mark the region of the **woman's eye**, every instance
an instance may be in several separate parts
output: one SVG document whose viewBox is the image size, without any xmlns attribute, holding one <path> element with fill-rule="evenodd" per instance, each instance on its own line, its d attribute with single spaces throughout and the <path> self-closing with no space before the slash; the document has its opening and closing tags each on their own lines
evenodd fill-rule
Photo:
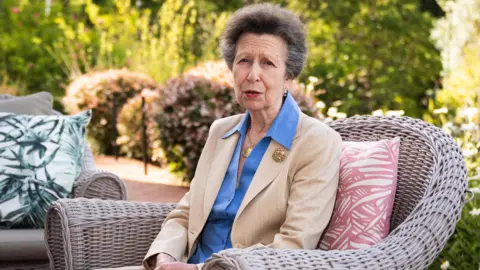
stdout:
<svg viewBox="0 0 480 270">
<path fill-rule="evenodd" d="M 273 62 L 271 61 L 267 61 L 269 60 L 265 61 L 265 64 L 272 66 L 275 66 Z"/>
<path fill-rule="evenodd" d="M 242 58 L 244 59 L 239 60 L 238 63 L 241 63 L 248 62 L 248 59 Z"/>
</svg>

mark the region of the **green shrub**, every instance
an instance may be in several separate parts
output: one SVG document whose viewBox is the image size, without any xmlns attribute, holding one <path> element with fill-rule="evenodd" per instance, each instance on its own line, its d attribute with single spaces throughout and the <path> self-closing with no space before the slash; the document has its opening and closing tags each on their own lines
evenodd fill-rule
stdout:
<svg viewBox="0 0 480 270">
<path fill-rule="evenodd" d="M 129 71 L 125 69 L 94 72 L 80 76 L 71 83 L 66 89 L 66 94 L 63 101 L 66 110 L 71 113 L 75 113 L 81 110 L 89 109 L 93 109 L 93 113 L 91 121 L 88 127 L 88 136 L 93 140 L 99 142 L 95 144 L 99 146 L 98 151 L 105 154 L 113 154 L 113 142 L 115 142 L 113 120 L 113 103 L 115 99 L 117 111 L 117 118 L 124 104 L 130 99 L 144 91 L 157 89 L 157 84 L 148 76 L 144 74 Z"/>
<path fill-rule="evenodd" d="M 222 62 L 207 62 L 188 71 L 182 76 L 170 79 L 166 84 L 161 92 L 163 96 L 160 100 L 161 111 L 157 118 L 160 129 L 160 140 L 170 167 L 171 171 L 177 173 L 189 182 L 192 178 L 200 155 L 207 138 L 210 125 L 217 119 L 244 112 L 243 108 L 235 100 L 231 74 L 227 66 Z M 312 100 L 304 94 L 302 85 L 296 85 L 292 92 L 293 96 L 297 101 L 302 111 L 310 115 L 317 115 L 317 110 Z"/>
<path fill-rule="evenodd" d="M 21 94 L 28 94 L 41 91 L 46 91 L 50 92 L 56 96 L 63 95 L 63 90 L 59 84 L 64 78 L 60 66 L 49 56 L 44 47 L 55 42 L 61 34 L 61 30 L 57 27 L 52 18 L 62 13 L 63 7 L 60 2 L 52 3 L 51 7 L 50 14 L 46 14 L 45 9 L 45 1 L 32 1 L 2 0 L 0 3 L 0 24 L 2 27 L 0 33 L 0 74 L 6 73 L 10 80 L 21 83 L 24 90 Z"/>
<path fill-rule="evenodd" d="M 426 101 L 439 78 L 441 67 L 439 54 L 429 40 L 429 34 L 432 24 L 432 16 L 420 9 L 421 1 L 405 0 L 363 1 L 350 0 L 344 1 L 331 0 L 313 1 L 286 1 L 274 0 L 281 3 L 287 2 L 286 6 L 299 14 L 305 22 L 308 33 L 309 51 L 309 60 L 300 80 L 305 82 L 305 76 L 314 76 L 319 79 L 315 87 L 316 97 L 324 102 L 327 107 L 336 107 L 349 115 L 367 114 L 375 110 L 404 110 L 407 116 L 420 117 L 426 109 Z"/>
</svg>

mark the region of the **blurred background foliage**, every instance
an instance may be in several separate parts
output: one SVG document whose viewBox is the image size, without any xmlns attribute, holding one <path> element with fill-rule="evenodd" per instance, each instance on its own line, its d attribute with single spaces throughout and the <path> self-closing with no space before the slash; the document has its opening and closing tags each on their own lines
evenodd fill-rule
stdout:
<svg viewBox="0 0 480 270">
<path fill-rule="evenodd" d="M 410 116 L 421 117 L 427 108 L 427 103 L 429 96 L 436 86 L 441 68 L 439 53 L 429 41 L 429 31 L 432 25 L 432 15 L 427 12 L 419 12 L 419 1 L 389 0 L 388 1 L 292 1 L 287 5 L 294 10 L 298 10 L 306 22 L 309 35 L 310 49 L 309 63 L 304 75 L 316 76 L 319 80 L 316 86 L 317 96 L 329 106 L 336 104 L 339 109 L 349 115 L 370 113 L 376 109 L 393 110 L 404 109 Z"/>
<path fill-rule="evenodd" d="M 216 1 L 212 0 L 1 0 L 0 5 L 0 92 L 19 96 L 46 90 L 55 96 L 55 108 L 66 113 L 89 107 L 96 109 L 95 120 L 90 127 L 90 140 L 97 154 L 111 154 L 113 100 L 109 99 L 110 93 L 118 93 L 117 143 L 122 155 L 139 158 L 141 96 L 146 98 L 150 162 L 168 166 L 189 180 L 197 162 L 199 149 L 183 152 L 187 141 L 197 137 L 199 146 L 206 137 L 206 127 L 218 115 L 222 116 L 237 112 L 233 99 L 224 90 L 208 92 L 209 87 L 222 84 L 229 89 L 223 78 L 230 72 L 221 68 L 213 72 L 208 66 L 218 65 L 220 36 L 231 13 L 244 5 L 259 2 L 254 0 Z M 480 137 L 480 1 L 476 0 L 273 0 L 298 14 L 305 23 L 308 31 L 309 56 L 307 66 L 296 82 L 305 104 L 316 104 L 315 116 L 326 121 L 361 114 L 388 115 L 405 115 L 425 120 L 442 128 L 459 143 L 467 162 L 470 188 L 477 193 L 477 197 L 466 205 L 455 234 L 430 269 L 480 269 L 479 213 L 480 203 L 480 161 L 479 157 Z M 181 134 L 170 131 L 165 119 L 174 121 L 186 131 Z M 197 116 L 199 112 L 209 116 L 207 123 Z M 191 113 L 178 114 L 186 109 Z"/>
</svg>

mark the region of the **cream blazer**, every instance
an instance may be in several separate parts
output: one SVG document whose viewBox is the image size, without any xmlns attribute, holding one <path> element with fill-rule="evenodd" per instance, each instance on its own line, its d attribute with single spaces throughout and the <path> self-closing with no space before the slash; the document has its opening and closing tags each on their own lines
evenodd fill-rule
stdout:
<svg viewBox="0 0 480 270">
<path fill-rule="evenodd" d="M 244 248 L 254 246 L 264 246 L 275 248 L 315 249 L 323 232 L 329 221 L 333 210 L 339 177 L 341 138 L 339 134 L 321 121 L 300 113 L 297 128 L 290 152 L 272 139 L 265 153 L 238 211 L 231 230 L 231 240 L 234 248 Z M 178 261 L 186 262 L 188 258 L 194 254 L 201 233 L 215 201 L 239 137 L 238 132 L 225 139 L 221 138 L 242 119 L 243 115 L 236 115 L 215 121 L 210 128 L 208 138 L 201 155 L 190 189 L 162 224 L 162 228 L 147 253 L 143 264 L 146 269 L 151 269 L 146 260 L 159 253 L 166 253 L 172 256 Z M 284 161 L 276 162 L 272 157 L 274 151 L 280 148 L 284 149 L 286 154 Z"/>
</svg>

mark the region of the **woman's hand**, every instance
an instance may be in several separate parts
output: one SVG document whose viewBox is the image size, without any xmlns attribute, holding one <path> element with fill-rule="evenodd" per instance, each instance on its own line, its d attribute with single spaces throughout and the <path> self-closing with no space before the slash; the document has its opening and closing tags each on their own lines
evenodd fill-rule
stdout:
<svg viewBox="0 0 480 270">
<path fill-rule="evenodd" d="M 197 266 L 193 264 L 188 264 L 180 262 L 173 262 L 172 263 L 168 263 L 160 264 L 162 265 L 157 267 L 153 270 L 197 270 Z"/>
</svg>

